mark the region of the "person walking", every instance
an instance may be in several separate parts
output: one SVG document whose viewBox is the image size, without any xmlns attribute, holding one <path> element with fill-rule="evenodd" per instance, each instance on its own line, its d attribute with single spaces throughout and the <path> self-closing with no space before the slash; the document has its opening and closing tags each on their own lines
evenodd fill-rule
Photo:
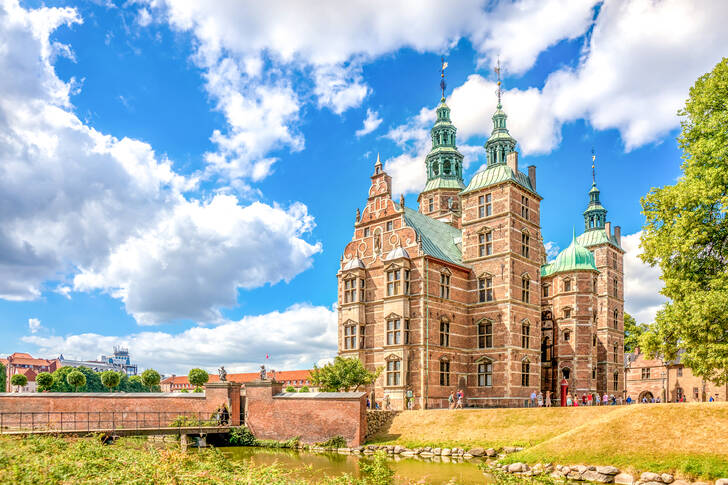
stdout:
<svg viewBox="0 0 728 485">
<path fill-rule="evenodd" d="M 591 393 L 590 392 L 587 396 L 587 404 L 588 406 L 592 406 L 593 404 L 593 394 Z"/>
<path fill-rule="evenodd" d="M 448 398 L 448 405 L 451 410 L 454 408 L 455 399 L 454 392 L 451 391 L 451 392 Z"/>
<path fill-rule="evenodd" d="M 602 401 L 603 401 L 602 403 L 603 405 L 607 405 L 608 403 L 609 396 L 605 393 L 603 396 Z"/>
<path fill-rule="evenodd" d="M 573 401 L 571 393 L 569 393 L 567 394 L 566 403 L 567 407 L 569 407 L 573 406 Z"/>
<path fill-rule="evenodd" d="M 538 408 L 543 407 L 544 403 L 544 397 L 542 392 L 540 391 L 537 397 Z"/>
<path fill-rule="evenodd" d="M 463 398 L 464 394 L 462 390 L 460 388 L 457 392 L 457 399 L 455 407 L 457 409 L 462 409 L 463 407 Z"/>
<path fill-rule="evenodd" d="M 552 406 L 551 391 L 547 391 L 546 395 L 545 402 L 546 407 L 550 407 Z"/>
<path fill-rule="evenodd" d="M 535 407 L 536 403 L 536 398 L 537 396 L 535 391 L 532 391 L 531 395 L 530 396 L 530 403 L 531 407 Z"/>
</svg>

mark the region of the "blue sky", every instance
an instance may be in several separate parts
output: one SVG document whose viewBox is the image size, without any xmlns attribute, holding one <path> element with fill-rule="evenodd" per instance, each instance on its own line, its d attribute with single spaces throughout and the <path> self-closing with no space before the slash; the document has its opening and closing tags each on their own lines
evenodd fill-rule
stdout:
<svg viewBox="0 0 728 485">
<path fill-rule="evenodd" d="M 466 1 L 443 12 L 438 2 L 428 5 L 326 2 L 304 10 L 295 2 L 270 5 L 221 1 L 203 6 L 158 0 L 123 2 L 24 2 L 0 1 L 0 60 L 0 197 L 0 355 L 22 350 L 44 357 L 92 358 L 118 344 L 127 345 L 141 366 L 179 373 L 198 365 L 213 369 L 222 364 L 233 370 L 254 370 L 268 352 L 275 368 L 305 368 L 336 353 L 335 278 L 342 249 L 350 239 L 355 210 L 363 205 L 377 152 L 412 208 L 424 180 L 424 155 L 439 93 L 440 55 L 447 56 L 448 99 L 469 177 L 481 167 L 495 103 L 493 64 L 499 55 L 504 68 L 503 104 L 521 153 L 521 165 L 537 165 L 544 241 L 553 250 L 569 245 L 573 226 L 579 231 L 591 181 L 591 148 L 597 152 L 597 180 L 609 218 L 626 236 L 627 310 L 647 322 L 661 302 L 656 271 L 639 263 L 640 199 L 651 187 L 672 183 L 679 176 L 678 111 L 695 79 L 718 63 L 728 36 L 717 22 L 728 13 L 723 2 L 702 1 L 702 8 L 690 8 L 680 1 Z"/>
</svg>

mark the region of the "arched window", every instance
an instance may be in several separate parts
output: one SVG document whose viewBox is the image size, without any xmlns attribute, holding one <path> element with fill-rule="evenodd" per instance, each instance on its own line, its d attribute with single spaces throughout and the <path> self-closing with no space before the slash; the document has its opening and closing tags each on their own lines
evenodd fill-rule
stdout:
<svg viewBox="0 0 728 485">
<path fill-rule="evenodd" d="M 478 387 L 488 387 L 492 386 L 492 361 L 485 359 L 483 359 L 477 363 L 477 371 Z"/>
<path fill-rule="evenodd" d="M 570 377 L 570 370 L 568 367 L 564 367 L 563 369 L 562 367 L 562 378 L 568 380 Z"/>
<path fill-rule="evenodd" d="M 569 342 L 570 341 L 570 337 L 571 333 L 568 329 L 567 331 L 564 331 L 563 335 L 563 339 L 565 342 Z"/>
<path fill-rule="evenodd" d="M 401 361 L 393 359 L 387 361 L 386 368 L 386 372 L 387 386 L 399 386 L 401 381 Z"/>
<path fill-rule="evenodd" d="M 524 388 L 525 387 L 529 386 L 530 363 L 528 359 L 526 359 L 522 361 L 521 372 L 521 384 Z"/>
<path fill-rule="evenodd" d="M 439 363 L 440 371 L 440 386 L 450 386 L 450 362 L 446 358 L 442 358 Z"/>
<path fill-rule="evenodd" d="M 528 275 L 527 274 L 522 276 L 522 301 L 528 303 L 530 299 L 530 280 Z"/>
<path fill-rule="evenodd" d="M 492 322 L 485 320 L 478 323 L 478 348 L 492 348 L 493 344 L 493 329 Z"/>
<path fill-rule="evenodd" d="M 613 315 L 613 324 L 615 329 L 618 329 L 619 327 L 619 313 L 617 309 L 615 309 Z"/>
<path fill-rule="evenodd" d="M 613 294 L 615 298 L 618 298 L 619 291 L 618 286 L 618 279 L 616 278 L 614 278 L 613 283 L 614 287 L 613 290 Z"/>
<path fill-rule="evenodd" d="M 530 334 L 530 325 L 528 321 L 524 321 L 523 323 L 522 321 L 522 348 L 526 348 L 525 349 L 529 348 Z"/>
<path fill-rule="evenodd" d="M 451 163 L 449 159 L 446 159 L 443 166 L 443 174 L 448 175 L 450 175 L 451 171 Z"/>
</svg>

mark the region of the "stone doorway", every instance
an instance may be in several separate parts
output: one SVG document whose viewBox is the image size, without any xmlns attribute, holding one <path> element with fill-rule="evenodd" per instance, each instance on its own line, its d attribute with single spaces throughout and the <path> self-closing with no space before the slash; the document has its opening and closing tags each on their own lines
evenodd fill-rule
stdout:
<svg viewBox="0 0 728 485">
<path fill-rule="evenodd" d="M 653 394 L 649 391 L 643 391 L 639 396 L 638 400 L 639 404 L 643 402 L 643 398 L 647 403 L 651 402 L 654 398 Z"/>
</svg>

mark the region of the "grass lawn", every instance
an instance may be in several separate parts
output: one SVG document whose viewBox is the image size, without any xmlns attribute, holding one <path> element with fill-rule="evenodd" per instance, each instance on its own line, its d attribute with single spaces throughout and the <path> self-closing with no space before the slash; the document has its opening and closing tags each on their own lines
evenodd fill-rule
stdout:
<svg viewBox="0 0 728 485">
<path fill-rule="evenodd" d="M 441 410 L 414 411 L 402 413 L 394 419 L 389 429 L 373 437 L 372 442 L 397 443 L 415 447 L 429 445 L 470 447 L 474 446 L 497 447 L 510 445 L 527 447 L 524 451 L 508 456 L 507 461 L 515 461 L 568 464 L 611 465 L 630 471 L 676 472 L 683 477 L 718 478 L 728 477 L 728 403 L 686 403 L 646 405 L 537 409 Z"/>
</svg>

